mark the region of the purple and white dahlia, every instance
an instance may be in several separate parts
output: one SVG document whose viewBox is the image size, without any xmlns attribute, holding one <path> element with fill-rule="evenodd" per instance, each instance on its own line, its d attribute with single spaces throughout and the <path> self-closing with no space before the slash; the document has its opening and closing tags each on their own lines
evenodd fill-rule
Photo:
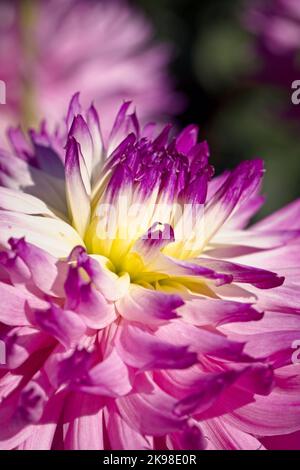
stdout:
<svg viewBox="0 0 300 470">
<path fill-rule="evenodd" d="M 13 152 L 0 152 L 0 335 L 6 351 L 0 374 L 0 440 L 2 449 L 251 449 L 299 447 L 300 415 L 300 365 L 296 348 L 300 339 L 299 265 L 300 201 L 296 202 L 248 229 L 248 222 L 264 201 L 259 192 L 264 170 L 261 160 L 244 161 L 235 169 L 214 178 L 206 142 L 198 142 L 198 128 L 192 124 L 175 137 L 168 125 L 158 134 L 152 124 L 142 128 L 127 102 L 121 106 L 108 140 L 103 140 L 97 112 L 93 106 L 84 113 L 75 94 L 68 112 L 65 130 L 48 134 L 45 124 L 27 140 L 18 130 L 10 131 Z"/>
</svg>

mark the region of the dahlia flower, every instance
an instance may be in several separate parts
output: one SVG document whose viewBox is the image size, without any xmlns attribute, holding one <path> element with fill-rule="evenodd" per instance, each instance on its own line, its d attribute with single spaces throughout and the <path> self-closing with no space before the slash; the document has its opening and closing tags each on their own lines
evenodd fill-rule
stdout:
<svg viewBox="0 0 300 470">
<path fill-rule="evenodd" d="M 180 105 L 180 98 L 174 96 L 167 70 L 170 54 L 169 47 L 151 42 L 153 33 L 151 25 L 145 17 L 122 0 L 26 0 L 21 2 L 8 0 L 0 2 L 0 79 L 7 83 L 7 104 L 0 107 L 0 127 L 3 132 L 7 124 L 18 124 L 21 120 L 26 126 L 45 116 L 54 126 L 68 106 L 69 97 L 79 90 L 84 90 L 83 99 L 89 103 L 92 99 L 101 104 L 105 128 L 109 129 L 115 108 L 122 99 L 133 99 L 143 120 L 159 116 L 168 111 L 168 115 Z"/>
<path fill-rule="evenodd" d="M 117 116 L 108 140 L 103 142 L 97 111 L 93 105 L 84 112 L 76 94 L 71 101 L 65 124 L 54 134 L 49 133 L 45 124 L 26 139 L 19 130 L 10 130 L 13 152 L 0 152 L 0 299 L 0 339 L 6 344 L 6 363 L 0 367 L 0 442 L 3 449 L 254 449 L 297 446 L 300 427 L 300 364 L 293 360 L 295 342 L 300 338 L 299 269 L 299 201 L 247 229 L 248 222 L 264 201 L 259 192 L 264 170 L 262 160 L 244 161 L 234 170 L 214 178 L 207 142 L 197 142 L 198 128 L 192 124 L 173 137 L 169 124 L 159 133 L 152 124 L 141 127 L 128 102 L 124 102 Z"/>
<path fill-rule="evenodd" d="M 254 33 L 257 37 L 256 49 L 258 57 L 259 71 L 257 77 L 263 82 L 285 87 L 288 92 L 293 81 L 299 78 L 299 67 L 297 57 L 299 52 L 300 36 L 300 5 L 298 0 L 257 0 L 254 2 L 249 2 L 249 7 L 244 16 L 244 23 L 249 30 Z"/>
</svg>

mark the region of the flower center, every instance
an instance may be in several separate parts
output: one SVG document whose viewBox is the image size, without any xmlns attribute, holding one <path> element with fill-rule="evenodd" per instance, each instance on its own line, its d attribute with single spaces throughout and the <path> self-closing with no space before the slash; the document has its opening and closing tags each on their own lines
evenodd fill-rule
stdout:
<svg viewBox="0 0 300 470">
<path fill-rule="evenodd" d="M 140 238 L 145 236 L 149 239 L 152 235 L 160 239 L 160 229 L 165 238 L 158 248 L 173 256 L 180 258 L 188 257 L 194 242 L 195 232 L 199 232 L 198 227 L 207 191 L 207 184 L 213 173 L 212 168 L 207 164 L 208 154 L 207 147 L 201 143 L 193 156 L 189 157 L 176 150 L 175 140 L 166 146 L 169 129 L 167 129 L 153 143 L 146 138 L 137 140 L 133 133 L 129 135 L 116 150 L 104 166 L 100 180 L 103 183 L 99 185 L 93 199 L 91 221 L 84 238 L 88 252 L 104 256 L 112 262 L 116 273 L 128 272 L 133 279 L 146 270 L 143 253 L 137 251 L 135 246 Z M 166 234 L 165 228 L 170 226 L 172 234 Z M 154 233 L 148 233 L 155 226 Z"/>
</svg>

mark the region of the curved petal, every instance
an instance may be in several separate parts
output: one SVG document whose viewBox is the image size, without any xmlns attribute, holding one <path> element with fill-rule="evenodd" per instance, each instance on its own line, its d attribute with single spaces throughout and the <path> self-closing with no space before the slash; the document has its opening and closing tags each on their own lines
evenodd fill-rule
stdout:
<svg viewBox="0 0 300 470">
<path fill-rule="evenodd" d="M 253 228 L 256 230 L 268 231 L 269 230 L 300 230 L 300 224 L 299 222 L 300 218 L 300 199 L 298 199 L 270 215 L 254 225 Z"/>
<path fill-rule="evenodd" d="M 31 294 L 28 291 L 19 289 L 13 286 L 0 282 L 0 294 L 1 302 L 0 317 L 0 321 L 6 325 L 17 326 L 29 325 L 30 324 L 26 314 L 26 307 L 27 303 L 31 308 L 43 308 L 47 306 L 46 302 Z"/>
<path fill-rule="evenodd" d="M 132 387 L 129 372 L 127 367 L 117 352 L 114 349 L 104 360 L 97 365 L 91 368 L 82 379 L 77 380 L 75 387 L 80 391 L 95 395 L 113 397 L 118 397 L 126 395 L 131 391 Z"/>
<path fill-rule="evenodd" d="M 57 218 L 57 216 L 53 210 L 45 203 L 40 199 L 36 197 L 29 194 L 23 193 L 14 189 L 0 187 L 0 208 L 7 211 L 18 212 L 31 215 L 41 215 L 50 217 Z"/>
<path fill-rule="evenodd" d="M 165 369 L 169 369 L 173 368 L 180 369 L 189 367 L 197 361 L 197 354 L 188 351 L 188 345 L 184 346 L 173 345 L 171 341 L 163 341 L 155 337 L 155 335 L 145 331 L 133 325 L 123 323 L 119 337 L 116 343 L 116 347 L 121 357 L 127 364 L 140 370 Z"/>
<path fill-rule="evenodd" d="M 128 293 L 116 303 L 116 307 L 119 312 L 125 319 L 151 325 L 163 323 L 177 317 L 176 309 L 184 303 L 179 295 L 171 295 L 141 287 L 137 285 L 131 284 Z"/>
<path fill-rule="evenodd" d="M 89 177 L 82 157 L 77 142 L 73 137 L 69 137 L 66 150 L 65 172 L 66 180 L 66 192 L 69 212 L 72 223 L 82 237 L 83 237 L 89 224 L 91 212 L 90 201 L 90 196 Z"/>
<path fill-rule="evenodd" d="M 153 449 L 153 438 L 145 436 L 136 430 L 130 427 L 127 423 L 119 414 L 116 410 L 112 409 L 104 410 L 104 413 L 109 440 L 110 446 L 112 450 L 118 450 L 122 449 L 131 450 L 148 450 Z"/>
<path fill-rule="evenodd" d="M 152 393 L 142 392 L 135 394 L 131 394 L 127 397 L 119 398 L 116 402 L 116 404 L 121 416 L 129 425 L 132 428 L 144 435 L 162 436 L 168 433 L 184 429 L 186 422 L 186 418 L 176 416 L 173 412 L 174 406 L 177 401 L 162 391 L 155 385 Z"/>
<path fill-rule="evenodd" d="M 8 241 L 11 237 L 16 238 L 26 237 L 26 240 L 36 246 L 43 249 L 56 257 L 67 257 L 74 246 L 83 245 L 83 242 L 76 231 L 68 224 L 62 221 L 51 218 L 21 214 L 0 210 L 0 244 L 8 248 Z"/>
<path fill-rule="evenodd" d="M 77 314 L 71 311 L 64 310 L 52 304 L 47 310 L 35 310 L 34 313 L 35 322 L 42 330 L 58 339 L 67 349 L 76 346 L 86 331 L 86 326 Z"/>
<path fill-rule="evenodd" d="M 197 258 L 195 261 L 200 265 L 208 268 L 218 273 L 231 275 L 233 282 L 242 283 L 249 283 L 261 289 L 270 289 L 281 285 L 284 281 L 284 277 L 279 277 L 276 273 L 259 268 L 235 263 L 227 261 L 210 258 Z"/>
<path fill-rule="evenodd" d="M 198 298 L 191 300 L 187 300 L 184 305 L 178 309 L 178 312 L 186 322 L 199 326 L 210 325 L 219 326 L 227 323 L 240 322 L 245 322 L 261 320 L 263 316 L 263 312 L 260 312 L 253 307 L 251 303 L 246 303 L 222 300 L 220 299 Z"/>
</svg>

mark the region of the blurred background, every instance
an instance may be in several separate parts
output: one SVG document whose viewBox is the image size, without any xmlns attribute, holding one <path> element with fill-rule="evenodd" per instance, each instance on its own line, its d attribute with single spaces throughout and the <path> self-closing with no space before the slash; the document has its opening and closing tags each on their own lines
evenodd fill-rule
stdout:
<svg viewBox="0 0 300 470">
<path fill-rule="evenodd" d="M 7 83 L 7 106 L 0 106 L 0 137 L 8 125 L 21 123 L 25 127 L 37 123 L 41 116 L 58 123 L 72 93 L 81 90 L 88 103 L 92 98 L 99 107 L 103 124 L 109 129 L 118 104 L 124 98 L 133 99 L 144 122 L 149 118 L 157 120 L 168 118 L 177 122 L 178 127 L 191 123 L 199 124 L 202 139 L 208 140 L 217 174 L 227 168 L 232 168 L 243 159 L 262 158 L 266 161 L 266 173 L 263 190 L 267 200 L 258 217 L 262 217 L 294 199 L 300 195 L 300 106 L 292 105 L 292 82 L 300 79 L 300 0 L 0 0 L 0 79 Z"/>
<path fill-rule="evenodd" d="M 194 121 L 200 126 L 201 136 L 209 141 L 213 162 L 218 172 L 227 167 L 232 167 L 242 159 L 261 157 L 266 161 L 266 172 L 263 191 L 266 196 L 266 203 L 258 216 L 265 215 L 287 203 L 300 195 L 300 108 L 291 103 L 291 83 L 300 78 L 299 54 L 300 48 L 300 0 L 247 1 L 237 0 L 133 0 L 132 3 L 143 9 L 155 25 L 157 37 L 173 44 L 172 72 L 176 79 L 176 87 L 187 96 L 186 109 L 176 117 L 181 126 Z"/>
</svg>

